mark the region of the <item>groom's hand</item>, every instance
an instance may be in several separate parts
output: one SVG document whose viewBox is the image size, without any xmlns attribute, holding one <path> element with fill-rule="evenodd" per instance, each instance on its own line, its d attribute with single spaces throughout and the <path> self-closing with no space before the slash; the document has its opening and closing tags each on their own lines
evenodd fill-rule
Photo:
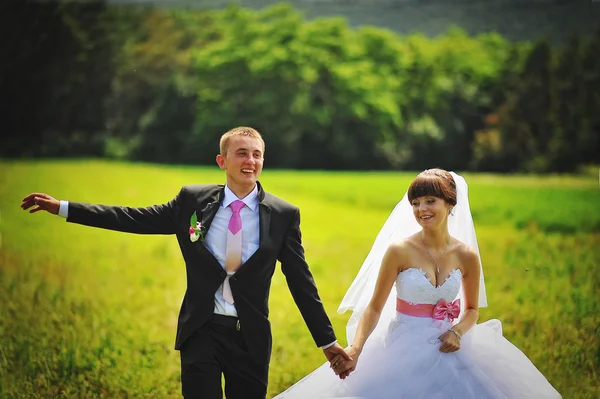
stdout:
<svg viewBox="0 0 600 399">
<path fill-rule="evenodd" d="M 34 213 L 43 210 L 55 215 L 59 214 L 60 202 L 54 198 L 46 194 L 42 193 L 32 193 L 23 198 L 21 206 L 22 209 L 25 210 L 29 209 L 29 213 Z"/>
<path fill-rule="evenodd" d="M 352 373 L 356 368 L 360 351 L 351 345 L 345 351 L 346 357 L 342 356 L 340 353 L 331 360 L 330 359 L 331 367 L 337 376 L 338 375 L 341 379 L 344 379 Z"/>
<path fill-rule="evenodd" d="M 327 359 L 330 363 L 332 368 L 333 368 L 347 361 L 352 361 L 352 359 L 348 353 L 337 343 L 323 350 L 324 353 Z M 349 374 L 346 370 L 338 374 L 341 379 L 345 379 Z M 333 362 L 337 363 L 334 366 Z"/>
</svg>

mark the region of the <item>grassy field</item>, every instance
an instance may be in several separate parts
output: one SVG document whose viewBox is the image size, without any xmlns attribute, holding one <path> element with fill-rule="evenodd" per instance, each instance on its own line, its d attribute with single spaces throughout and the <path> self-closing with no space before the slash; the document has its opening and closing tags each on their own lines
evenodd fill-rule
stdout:
<svg viewBox="0 0 600 399">
<path fill-rule="evenodd" d="M 147 165 L 81 160 L 63 161 L 0 162 L 0 398 L 180 398 L 179 355 L 173 349 L 177 315 L 185 286 L 184 266 L 175 238 L 163 236 L 139 236 L 77 226 L 49 214 L 30 215 L 19 208 L 21 197 L 32 191 L 43 191 L 61 199 L 138 206 L 168 202 L 185 183 L 223 183 L 224 175 L 216 168 Z M 600 306 L 597 298 L 600 291 L 600 191 L 597 177 L 573 176 L 509 176 L 466 174 L 486 278 L 489 307 L 481 310 L 481 321 L 496 317 L 503 321 L 504 335 L 523 350 L 565 398 L 600 398 Z M 261 182 L 271 192 L 301 207 L 303 235 L 308 260 L 341 343 L 345 344 L 345 324 L 350 314 L 336 314 L 336 309 L 371 246 L 376 234 L 416 173 L 350 173 L 277 171 L 265 170 Z M 282 273 L 275 273 L 270 302 L 274 344 L 270 375 L 269 397 L 284 389 L 325 361 L 321 351 L 315 347 L 286 286 Z"/>
</svg>

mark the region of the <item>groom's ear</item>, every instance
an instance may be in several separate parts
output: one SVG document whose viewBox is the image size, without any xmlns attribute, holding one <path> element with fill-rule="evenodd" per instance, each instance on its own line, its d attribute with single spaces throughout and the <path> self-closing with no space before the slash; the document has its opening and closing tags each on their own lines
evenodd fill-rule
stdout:
<svg viewBox="0 0 600 399">
<path fill-rule="evenodd" d="M 216 161 L 221 170 L 225 170 L 226 168 L 226 161 L 224 156 L 220 154 L 219 153 L 216 157 Z"/>
</svg>

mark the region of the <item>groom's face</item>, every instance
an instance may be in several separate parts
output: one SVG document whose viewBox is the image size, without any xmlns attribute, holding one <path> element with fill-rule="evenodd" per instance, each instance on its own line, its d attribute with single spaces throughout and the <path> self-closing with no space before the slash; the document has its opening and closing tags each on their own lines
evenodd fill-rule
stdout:
<svg viewBox="0 0 600 399">
<path fill-rule="evenodd" d="M 227 182 L 229 186 L 240 187 L 251 187 L 253 188 L 262 170 L 264 159 L 263 146 L 261 141 L 254 138 L 244 136 L 232 137 L 226 153 L 217 155 L 217 162 L 221 168 L 226 171 Z"/>
</svg>

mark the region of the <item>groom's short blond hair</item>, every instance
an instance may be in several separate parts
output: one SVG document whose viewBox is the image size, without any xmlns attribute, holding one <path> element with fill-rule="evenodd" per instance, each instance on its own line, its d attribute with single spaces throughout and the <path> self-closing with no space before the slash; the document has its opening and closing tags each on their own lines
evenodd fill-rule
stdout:
<svg viewBox="0 0 600 399">
<path fill-rule="evenodd" d="M 235 137 L 242 136 L 254 138 L 260 141 L 262 145 L 263 153 L 264 155 L 265 148 L 265 144 L 263 139 L 260 133 L 255 129 L 250 127 L 240 126 L 232 129 L 222 135 L 220 141 L 220 154 L 224 156 L 227 154 L 227 151 L 232 138 Z"/>
</svg>

